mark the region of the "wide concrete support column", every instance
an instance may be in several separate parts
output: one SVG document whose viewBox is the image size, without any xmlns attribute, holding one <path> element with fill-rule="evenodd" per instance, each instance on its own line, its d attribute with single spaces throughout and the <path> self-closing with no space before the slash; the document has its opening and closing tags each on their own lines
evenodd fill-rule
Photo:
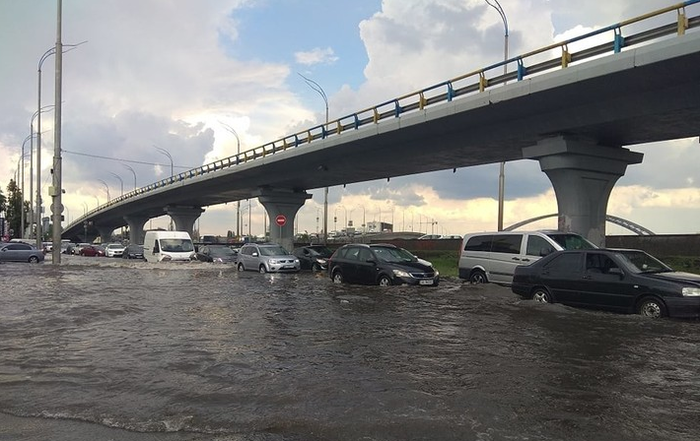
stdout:
<svg viewBox="0 0 700 441">
<path fill-rule="evenodd" d="M 191 237 L 193 234 L 193 229 L 195 221 L 198 219 L 205 210 L 201 207 L 181 206 L 166 206 L 165 211 L 175 223 L 175 230 L 188 232 Z"/>
<path fill-rule="evenodd" d="M 269 220 L 271 241 L 279 244 L 286 249 L 291 252 L 294 246 L 294 220 L 298 211 L 312 195 L 305 192 L 299 192 L 279 190 L 260 189 L 254 195 L 258 197 L 259 202 L 265 207 Z M 279 226 L 276 222 L 278 215 L 283 215 L 286 219 L 284 226 Z"/>
<path fill-rule="evenodd" d="M 128 216 L 124 216 L 124 220 L 127 222 L 129 229 L 129 240 L 131 244 L 143 244 L 145 234 L 144 229 L 145 224 L 150 218 L 146 216 L 130 215 Z"/>
<path fill-rule="evenodd" d="M 603 146 L 592 140 L 559 136 L 540 141 L 537 145 L 523 149 L 523 158 L 538 159 L 542 171 L 547 174 L 553 186 L 557 199 L 559 218 L 558 230 L 576 232 L 582 235 L 598 246 L 605 246 L 605 222 L 607 206 L 610 194 L 616 182 L 625 172 L 628 165 L 642 162 L 643 154 L 619 147 Z"/>
<path fill-rule="evenodd" d="M 94 227 L 97 229 L 101 239 L 101 243 L 104 244 L 109 243 L 111 240 L 112 232 L 113 234 L 115 228 L 112 226 L 100 226 L 98 225 Z"/>
</svg>

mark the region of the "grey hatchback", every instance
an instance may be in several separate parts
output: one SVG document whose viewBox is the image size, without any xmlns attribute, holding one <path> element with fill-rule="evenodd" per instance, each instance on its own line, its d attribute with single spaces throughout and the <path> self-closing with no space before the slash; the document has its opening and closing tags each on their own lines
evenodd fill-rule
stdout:
<svg viewBox="0 0 700 441">
<path fill-rule="evenodd" d="M 261 273 L 274 272 L 300 272 L 300 262 L 298 258 L 292 255 L 284 248 L 277 244 L 257 244 L 249 243 L 243 245 L 239 251 L 237 267 L 238 271 L 247 271 L 245 270 L 258 271 Z"/>
<path fill-rule="evenodd" d="M 29 244 L 17 242 L 9 242 L 11 243 L 0 244 L 0 261 L 7 261 L 22 262 L 37 263 L 43 261 L 45 257 L 43 251 L 36 248 Z"/>
</svg>

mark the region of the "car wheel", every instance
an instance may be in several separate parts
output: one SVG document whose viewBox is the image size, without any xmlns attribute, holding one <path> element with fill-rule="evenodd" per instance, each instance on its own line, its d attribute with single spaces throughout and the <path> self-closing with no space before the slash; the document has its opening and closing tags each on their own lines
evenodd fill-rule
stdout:
<svg viewBox="0 0 700 441">
<path fill-rule="evenodd" d="M 245 271 L 245 269 L 242 263 L 239 263 L 237 266 L 238 271 L 241 272 Z"/>
<path fill-rule="evenodd" d="M 487 281 L 486 276 L 484 272 L 480 270 L 475 270 L 470 274 L 469 281 L 472 284 L 478 284 L 487 283 Z"/>
<path fill-rule="evenodd" d="M 637 309 L 637 313 L 642 316 L 654 318 L 659 318 L 663 317 L 667 315 L 666 307 L 662 301 L 656 298 L 648 297 L 641 300 L 638 304 Z"/>
<path fill-rule="evenodd" d="M 390 286 L 393 284 L 391 279 L 390 277 L 386 275 L 381 275 L 378 282 L 379 286 Z"/>
<path fill-rule="evenodd" d="M 30 256 L 28 260 L 30 264 L 31 263 L 38 263 L 39 261 L 38 257 L 36 256 Z"/>
<path fill-rule="evenodd" d="M 533 291 L 531 299 L 535 301 L 542 303 L 552 303 L 552 301 L 551 297 L 549 293 L 546 289 L 542 288 L 538 288 Z"/>
<path fill-rule="evenodd" d="M 333 283 L 337 284 L 341 284 L 345 281 L 341 272 L 336 270 L 333 274 L 332 279 Z"/>
<path fill-rule="evenodd" d="M 259 272 L 262 274 L 267 273 L 267 270 L 264 264 L 261 264 L 259 268 Z"/>
</svg>

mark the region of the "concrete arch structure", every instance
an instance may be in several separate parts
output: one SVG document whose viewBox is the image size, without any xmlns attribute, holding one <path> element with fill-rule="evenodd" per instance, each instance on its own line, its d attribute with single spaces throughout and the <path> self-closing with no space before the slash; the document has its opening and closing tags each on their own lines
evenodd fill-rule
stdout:
<svg viewBox="0 0 700 441">
<path fill-rule="evenodd" d="M 654 232 L 640 225 L 628 220 L 616 216 L 606 215 L 606 221 L 623 227 L 630 231 L 631 231 L 640 236 L 647 235 L 655 235 Z M 544 215 L 531 218 L 514 224 L 508 227 L 504 228 L 504 231 L 512 231 L 525 225 L 541 220 L 558 216 L 557 212 L 552 214 Z"/>
</svg>

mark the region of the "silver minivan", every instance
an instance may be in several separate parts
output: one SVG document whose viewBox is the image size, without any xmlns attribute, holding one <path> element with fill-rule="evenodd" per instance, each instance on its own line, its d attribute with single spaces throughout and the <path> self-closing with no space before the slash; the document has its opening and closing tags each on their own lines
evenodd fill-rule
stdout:
<svg viewBox="0 0 700 441">
<path fill-rule="evenodd" d="M 527 265 L 554 251 L 576 249 L 589 249 L 597 247 L 579 234 L 556 231 L 543 230 L 524 232 L 506 231 L 468 234 L 464 236 L 459 261 L 459 277 L 468 280 L 472 283 L 485 283 L 489 282 L 510 285 L 512 281 L 515 267 L 521 265 Z"/>
<path fill-rule="evenodd" d="M 298 258 L 290 253 L 280 245 L 276 244 L 259 244 L 249 243 L 243 245 L 239 251 L 237 267 L 238 271 L 244 271 L 248 270 L 257 271 L 261 273 L 274 272 L 300 272 L 300 262 Z"/>
</svg>

